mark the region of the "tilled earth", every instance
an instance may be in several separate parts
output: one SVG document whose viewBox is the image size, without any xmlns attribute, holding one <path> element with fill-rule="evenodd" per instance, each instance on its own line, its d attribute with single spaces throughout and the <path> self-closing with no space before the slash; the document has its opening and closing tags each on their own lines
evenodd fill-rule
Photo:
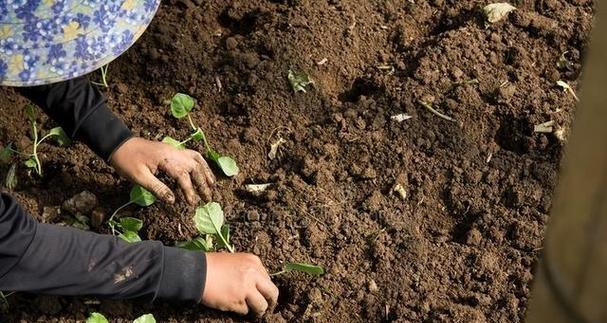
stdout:
<svg viewBox="0 0 607 323">
<path fill-rule="evenodd" d="M 217 149 L 236 158 L 243 172 L 234 179 L 221 179 L 213 198 L 224 206 L 237 250 L 257 253 L 273 272 L 286 261 L 310 262 L 325 265 L 328 274 L 317 279 L 293 273 L 275 279 L 281 291 L 280 306 L 264 319 L 270 322 L 374 322 L 378 321 L 447 322 L 520 322 L 525 316 L 535 265 L 540 254 L 563 147 L 570 130 L 576 99 L 555 85 L 560 79 L 577 88 L 592 21 L 594 3 L 589 0 L 555 0 L 515 1 L 517 9 L 502 21 L 488 26 L 482 14 L 483 1 L 241 0 L 228 1 L 166 0 L 148 31 L 128 53 L 109 66 L 109 105 L 140 136 L 159 139 L 166 135 L 184 139 L 189 127 L 170 116 L 167 101 L 177 91 L 190 94 L 199 101 L 193 116 Z M 80 144 L 65 149 L 46 143 L 41 147 L 46 173 L 42 179 L 19 169 L 19 184 L 13 193 L 41 222 L 63 222 L 71 215 L 54 211 L 66 200 L 87 189 L 101 201 L 97 212 L 108 214 L 126 201 L 130 185 Z M 18 294 L 10 296 L 3 315 L 10 322 L 82 322 L 91 311 L 103 312 L 113 322 L 127 322 L 144 313 L 153 313 L 160 322 L 234 322 L 242 319 L 189 304 L 126 302 Z M 131 208 L 127 211 L 146 221 L 142 236 L 170 244 L 193 237 L 192 211 L 183 204 L 171 207 L 158 204 L 146 209 Z M 22 100 L 10 89 L 0 89 L 0 141 L 25 149 L 31 144 Z M 306 93 L 293 93 L 287 80 L 288 69 L 308 72 L 316 84 Z M 273 183 L 263 194 L 250 194 L 242 188 L 249 183 Z M 534 125 L 553 120 L 553 133 L 534 133 Z M 426 109 L 421 100 L 456 121 L 445 120 Z M 284 140 L 273 159 L 268 157 L 271 144 Z M 400 122 L 392 118 L 400 113 L 412 117 Z M 40 116 L 44 130 L 55 124 Z M 393 190 L 399 184 L 407 196 Z"/>
</svg>

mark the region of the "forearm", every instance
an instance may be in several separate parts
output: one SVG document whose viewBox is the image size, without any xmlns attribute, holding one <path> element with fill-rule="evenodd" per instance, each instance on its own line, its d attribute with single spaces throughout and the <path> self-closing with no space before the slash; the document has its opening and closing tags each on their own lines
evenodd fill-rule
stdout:
<svg viewBox="0 0 607 323">
<path fill-rule="evenodd" d="M 141 298 L 151 300 L 159 298 L 188 301 L 199 301 L 206 276 L 206 259 L 204 254 L 164 246 L 159 242 L 147 241 L 134 244 L 128 244 L 112 236 L 102 235 L 69 228 L 37 223 L 18 206 L 15 201 L 3 194 L 0 209 L 0 238 L 0 267 L 3 271 L 0 277 L 0 290 L 33 292 L 58 295 L 87 295 L 118 299 Z"/>
<path fill-rule="evenodd" d="M 80 77 L 71 80 L 53 84 L 19 89 L 20 93 L 42 108 L 46 113 L 58 123 L 72 139 L 79 139 L 87 145 L 98 155 L 105 160 L 108 160 L 112 152 L 130 137 L 131 133 L 124 123 L 109 110 L 106 104 L 105 97 L 94 87 L 90 83 L 86 77 Z"/>
</svg>

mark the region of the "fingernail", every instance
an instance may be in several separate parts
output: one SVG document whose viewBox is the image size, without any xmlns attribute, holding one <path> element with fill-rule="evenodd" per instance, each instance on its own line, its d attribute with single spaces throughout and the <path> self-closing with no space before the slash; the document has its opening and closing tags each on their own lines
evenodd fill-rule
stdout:
<svg viewBox="0 0 607 323">
<path fill-rule="evenodd" d="M 172 193 L 168 193 L 165 195 L 165 199 L 169 204 L 173 204 L 175 201 L 175 197 Z"/>
</svg>

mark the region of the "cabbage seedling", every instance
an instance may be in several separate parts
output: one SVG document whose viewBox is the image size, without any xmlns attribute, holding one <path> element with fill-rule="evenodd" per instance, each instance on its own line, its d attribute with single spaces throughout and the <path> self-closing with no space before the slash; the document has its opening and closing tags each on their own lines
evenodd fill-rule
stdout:
<svg viewBox="0 0 607 323">
<path fill-rule="evenodd" d="M 37 127 L 37 123 L 35 119 L 36 116 L 35 111 L 33 106 L 29 105 L 26 108 L 26 113 L 30 120 L 32 126 L 33 146 L 33 150 L 31 154 L 24 154 L 19 152 L 13 151 L 22 155 L 29 157 L 24 163 L 28 168 L 34 169 L 39 176 L 42 176 L 42 165 L 39 158 L 38 153 L 38 148 L 41 143 L 45 140 L 49 138 L 54 138 L 60 146 L 66 146 L 72 143 L 70 139 L 61 127 L 57 127 L 52 129 L 44 136 L 40 138 Z"/>
<path fill-rule="evenodd" d="M 108 225 L 111 229 L 114 236 L 118 230 L 119 238 L 131 243 L 141 241 L 141 239 L 138 234 L 143 226 L 143 222 L 139 219 L 128 217 L 121 218 L 119 221 L 114 220 L 115 216 L 123 209 L 133 204 L 143 207 L 147 207 L 155 203 L 156 199 L 154 195 L 139 185 L 135 185 L 130 192 L 130 200 L 126 203 L 115 210 L 108 220 Z"/>
<path fill-rule="evenodd" d="M 86 323 L 107 323 L 109 322 L 106 317 L 102 314 L 101 313 L 93 312 L 93 314 L 92 312 L 88 318 L 87 317 Z"/>
<path fill-rule="evenodd" d="M 294 271 L 305 273 L 314 276 L 322 276 L 325 272 L 324 268 L 320 266 L 311 264 L 303 263 L 286 263 L 281 271 L 270 275 L 275 276 L 288 273 Z"/>
<path fill-rule="evenodd" d="M 145 314 L 134 320 L 133 323 L 156 323 L 156 321 L 153 315 L 151 314 Z"/>
<path fill-rule="evenodd" d="M 88 318 L 87 317 L 86 323 L 109 323 L 109 322 L 106 317 L 102 314 L 101 313 L 93 312 L 93 314 L 92 312 Z M 156 323 L 156 321 L 153 315 L 151 314 L 144 314 L 138 318 L 133 321 L 133 323 Z"/>
<path fill-rule="evenodd" d="M 163 142 L 167 143 L 179 149 L 184 149 L 186 144 L 191 141 L 203 141 L 206 149 L 207 157 L 211 160 L 216 163 L 226 176 L 231 177 L 236 175 L 239 173 L 239 169 L 235 161 L 230 157 L 222 155 L 210 147 L 205 135 L 201 128 L 195 125 L 190 115 L 195 103 L 194 99 L 186 94 L 178 93 L 172 98 L 170 107 L 172 116 L 178 119 L 182 119 L 187 117 L 189 124 L 194 132 L 189 137 L 183 141 L 177 140 L 168 136 L 163 139 Z"/>
<path fill-rule="evenodd" d="M 288 79 L 292 88 L 295 93 L 300 92 L 306 93 L 306 87 L 309 85 L 313 85 L 316 83 L 312 79 L 307 73 L 303 72 L 296 72 L 290 69 L 289 70 L 288 75 Z"/>
<path fill-rule="evenodd" d="M 225 225 L 224 224 L 225 219 L 223 211 L 220 204 L 216 202 L 210 202 L 203 206 L 197 208 L 194 218 L 195 225 L 200 233 L 206 235 L 205 243 L 202 243 L 200 239 L 194 243 L 206 249 L 210 245 L 206 242 L 209 236 L 217 239 L 219 243 L 231 253 L 235 252 L 234 246 L 230 244 L 230 231 L 229 226 Z M 210 246 L 212 250 L 212 241 Z"/>
</svg>

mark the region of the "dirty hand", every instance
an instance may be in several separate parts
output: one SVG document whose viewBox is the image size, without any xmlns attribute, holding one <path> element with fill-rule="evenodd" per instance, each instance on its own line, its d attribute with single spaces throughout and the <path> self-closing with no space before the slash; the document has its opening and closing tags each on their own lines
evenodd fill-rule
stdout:
<svg viewBox="0 0 607 323">
<path fill-rule="evenodd" d="M 119 174 L 142 186 L 167 203 L 172 203 L 176 200 L 173 192 L 162 182 L 156 176 L 159 170 L 165 173 L 177 181 L 189 204 L 194 205 L 198 203 L 201 197 L 208 202 L 211 198 L 211 188 L 215 182 L 215 177 L 203 157 L 196 151 L 185 149 L 177 149 L 166 143 L 152 141 L 141 138 L 134 137 L 129 139 L 113 153 L 110 162 Z M 197 190 L 193 189 L 196 184 Z"/>
<path fill-rule="evenodd" d="M 201 302 L 206 306 L 223 311 L 230 311 L 245 315 L 251 312 L 258 316 L 262 316 L 269 308 L 271 312 L 277 303 L 279 291 L 270 278 L 260 259 L 256 255 L 241 253 L 234 254 L 220 253 L 207 253 L 207 276 Z"/>
</svg>

